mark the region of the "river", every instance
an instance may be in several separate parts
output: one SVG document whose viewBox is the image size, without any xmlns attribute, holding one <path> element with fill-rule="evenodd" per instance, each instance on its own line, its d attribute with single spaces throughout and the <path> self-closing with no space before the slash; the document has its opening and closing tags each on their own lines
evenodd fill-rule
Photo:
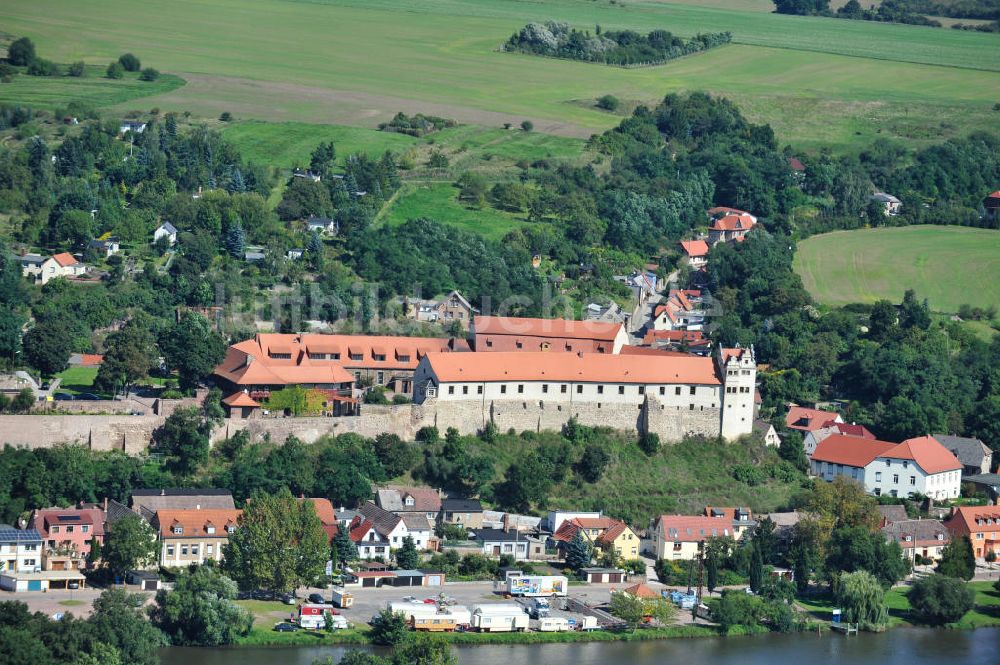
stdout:
<svg viewBox="0 0 1000 665">
<path fill-rule="evenodd" d="M 676 639 L 660 641 L 464 647 L 459 648 L 460 665 L 496 665 L 502 663 L 533 665 L 750 665 L 817 665 L 831 663 L 855 665 L 995 665 L 1000 662 L 1000 628 L 969 630 L 943 630 L 900 628 L 881 634 L 862 634 L 850 637 L 834 634 L 761 635 L 750 637 Z M 348 647 L 298 647 L 291 648 L 208 649 L 188 648 L 169 648 L 162 651 L 162 665 L 311 665 L 314 659 L 333 657 L 335 663 Z"/>
</svg>

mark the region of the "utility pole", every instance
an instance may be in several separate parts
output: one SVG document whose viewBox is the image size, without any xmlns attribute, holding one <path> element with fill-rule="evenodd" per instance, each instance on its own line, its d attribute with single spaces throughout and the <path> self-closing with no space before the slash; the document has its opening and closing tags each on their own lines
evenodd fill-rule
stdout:
<svg viewBox="0 0 1000 665">
<path fill-rule="evenodd" d="M 703 544 L 702 542 L 702 547 L 699 547 L 698 558 L 698 591 L 695 602 L 692 609 L 692 618 L 696 620 L 698 615 L 697 616 L 698 607 L 703 591 L 704 556 Z"/>
</svg>

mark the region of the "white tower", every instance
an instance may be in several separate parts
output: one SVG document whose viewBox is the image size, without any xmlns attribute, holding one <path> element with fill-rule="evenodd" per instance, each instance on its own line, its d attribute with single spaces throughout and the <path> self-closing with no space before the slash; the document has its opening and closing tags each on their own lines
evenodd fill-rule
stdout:
<svg viewBox="0 0 1000 665">
<path fill-rule="evenodd" d="M 754 401 L 756 382 L 756 365 L 753 347 L 743 348 L 738 345 L 734 348 L 719 348 L 717 362 L 723 385 L 721 407 L 721 435 L 728 440 L 733 440 L 742 434 L 751 434 L 755 415 Z"/>
</svg>

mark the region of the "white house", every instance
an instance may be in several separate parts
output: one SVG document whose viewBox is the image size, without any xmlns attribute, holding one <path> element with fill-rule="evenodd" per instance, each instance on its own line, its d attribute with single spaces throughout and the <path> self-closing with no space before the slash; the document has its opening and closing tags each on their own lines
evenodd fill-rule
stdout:
<svg viewBox="0 0 1000 665">
<path fill-rule="evenodd" d="M 87 266 L 78 260 L 71 253 L 63 252 L 52 256 L 39 262 L 40 256 L 31 254 L 20 257 L 23 275 L 43 285 L 52 279 L 59 277 L 71 277 L 84 275 L 87 271 Z"/>
<path fill-rule="evenodd" d="M 836 422 L 831 420 L 817 429 L 806 432 L 803 441 L 803 446 L 807 457 L 811 457 L 817 446 L 824 440 L 830 436 L 836 434 L 873 440 L 877 437 L 862 425 L 850 424 L 840 422 Z"/>
<path fill-rule="evenodd" d="M 417 513 L 398 515 L 382 509 L 370 500 L 361 509 L 349 527 L 349 536 L 357 546 L 360 559 L 372 559 L 379 556 L 387 559 L 392 552 L 402 547 L 405 536 L 410 536 L 419 551 L 433 546 L 433 526 L 424 514 Z"/>
<path fill-rule="evenodd" d="M 893 216 L 898 215 L 902 207 L 902 203 L 896 196 L 882 192 L 876 192 L 871 196 L 871 200 L 881 205 L 884 210 L 884 215 L 889 216 Z"/>
<path fill-rule="evenodd" d="M 167 237 L 170 245 L 172 246 L 176 244 L 178 231 L 170 222 L 164 222 L 153 232 L 153 243 L 155 243 L 162 237 Z"/>
<path fill-rule="evenodd" d="M 10 591 L 40 591 L 48 589 L 49 581 L 43 573 L 43 536 L 35 529 L 18 529 L 10 525 L 0 524 L 0 588 Z M 82 577 L 77 571 L 73 577 Z"/>
<path fill-rule="evenodd" d="M 960 494 L 962 465 L 956 457 L 932 436 L 909 439 L 897 444 L 889 442 L 835 434 L 828 437 L 818 445 L 812 456 L 811 463 L 812 474 L 829 481 L 840 474 L 859 481 L 870 494 L 907 497 L 914 493 L 937 499 L 957 498 Z"/>
<path fill-rule="evenodd" d="M 88 246 L 104 256 L 106 258 L 118 253 L 120 250 L 120 243 L 117 237 L 111 237 L 104 239 L 97 239 L 91 240 Z"/>
<path fill-rule="evenodd" d="M 321 235 L 336 236 L 339 231 L 339 227 L 336 221 L 330 218 L 316 217 L 312 217 L 306 223 L 307 229 L 310 233 L 315 232 Z"/>
<path fill-rule="evenodd" d="M 708 261 L 709 244 L 704 240 L 689 240 L 680 242 L 680 245 L 687 261 L 691 268 L 697 270 L 707 265 Z"/>
<path fill-rule="evenodd" d="M 544 554 L 544 546 L 538 538 L 522 534 L 516 530 L 508 531 L 496 529 L 474 529 L 469 532 L 469 538 L 476 541 L 481 547 L 481 551 L 484 556 L 496 558 L 505 555 L 513 556 L 516 561 L 522 561 L 534 558 L 541 558 Z"/>
<path fill-rule="evenodd" d="M 147 126 L 146 122 L 131 120 L 123 120 L 120 125 L 119 133 L 124 135 L 128 132 L 131 132 L 139 134 L 144 132 Z"/>
<path fill-rule="evenodd" d="M 651 531 L 656 559 L 690 560 L 697 558 L 704 545 L 704 541 L 710 537 L 734 537 L 733 522 L 729 516 L 714 516 L 662 515 L 654 521 Z"/>
</svg>

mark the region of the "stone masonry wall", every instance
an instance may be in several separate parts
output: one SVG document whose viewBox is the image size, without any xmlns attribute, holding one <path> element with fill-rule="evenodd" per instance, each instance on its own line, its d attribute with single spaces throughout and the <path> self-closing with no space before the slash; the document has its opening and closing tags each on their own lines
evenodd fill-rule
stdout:
<svg viewBox="0 0 1000 665">
<path fill-rule="evenodd" d="M 20 447 L 33 448 L 51 447 L 63 443 L 75 443 L 87 446 L 94 450 L 121 450 L 130 454 L 137 454 L 147 449 L 154 430 L 162 425 L 164 419 L 158 416 L 98 415 L 0 415 L 0 445 L 9 444 Z"/>
</svg>

